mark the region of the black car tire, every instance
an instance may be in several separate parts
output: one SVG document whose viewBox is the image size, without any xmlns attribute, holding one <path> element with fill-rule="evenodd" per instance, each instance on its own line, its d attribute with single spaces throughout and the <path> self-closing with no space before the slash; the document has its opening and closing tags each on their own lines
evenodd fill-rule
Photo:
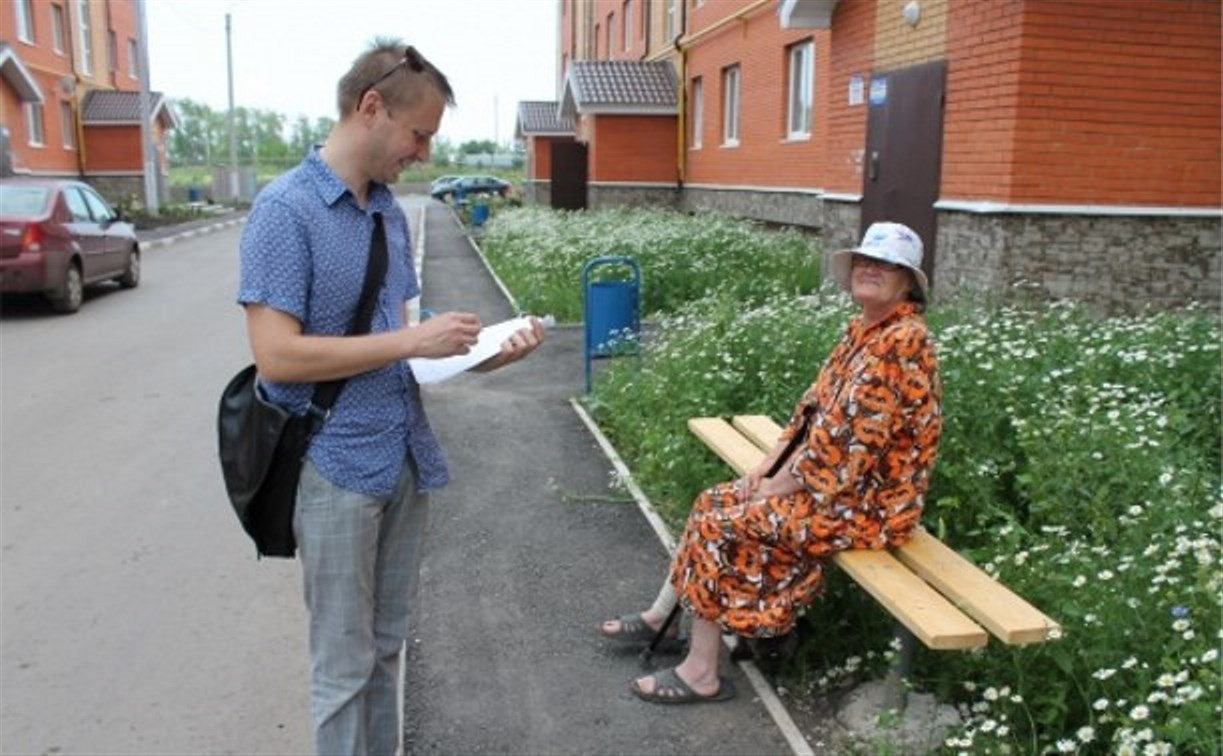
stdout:
<svg viewBox="0 0 1223 756">
<path fill-rule="evenodd" d="M 52 307 L 55 311 L 66 314 L 78 312 L 83 302 L 84 294 L 84 284 L 80 268 L 75 264 L 69 263 L 65 270 L 64 281 L 60 291 L 55 294 L 51 300 Z"/>
<path fill-rule="evenodd" d="M 137 287 L 140 283 L 141 267 L 140 252 L 134 248 L 128 251 L 124 273 L 117 280 L 121 288 L 129 289 Z"/>
</svg>

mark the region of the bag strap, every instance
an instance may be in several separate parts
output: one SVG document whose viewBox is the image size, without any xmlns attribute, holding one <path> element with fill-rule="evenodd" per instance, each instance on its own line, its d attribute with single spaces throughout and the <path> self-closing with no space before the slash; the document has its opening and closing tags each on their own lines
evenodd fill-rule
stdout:
<svg viewBox="0 0 1223 756">
<path fill-rule="evenodd" d="M 788 442 L 782 453 L 777 458 L 771 466 L 765 477 L 773 477 L 789 459 L 797 448 L 805 439 L 813 410 L 813 406 L 809 405 L 802 410 L 802 419 L 798 429 Z"/>
<path fill-rule="evenodd" d="M 388 251 L 386 234 L 382 214 L 373 212 L 374 228 L 371 238 L 362 291 L 355 319 L 349 326 L 348 335 L 361 335 L 370 331 L 378 293 L 384 281 L 388 266 Z M 317 384 L 306 412 L 316 420 L 315 431 L 324 422 L 348 379 L 338 379 Z"/>
</svg>

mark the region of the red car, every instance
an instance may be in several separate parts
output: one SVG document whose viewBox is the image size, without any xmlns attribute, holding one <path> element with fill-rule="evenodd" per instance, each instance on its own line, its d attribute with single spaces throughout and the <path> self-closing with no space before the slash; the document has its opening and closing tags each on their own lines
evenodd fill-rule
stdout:
<svg viewBox="0 0 1223 756">
<path fill-rule="evenodd" d="M 137 287 L 140 279 L 140 252 L 133 226 L 125 221 L 89 186 L 79 181 L 20 177 L 0 179 L 0 293 L 37 292 L 47 296 L 57 311 L 68 313 L 77 311 L 83 303 L 85 285 L 115 279 L 123 289 Z"/>
</svg>

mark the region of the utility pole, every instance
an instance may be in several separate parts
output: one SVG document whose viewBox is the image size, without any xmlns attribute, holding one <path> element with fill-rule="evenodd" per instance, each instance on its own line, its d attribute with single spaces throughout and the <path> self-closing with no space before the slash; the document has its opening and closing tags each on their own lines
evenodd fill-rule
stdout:
<svg viewBox="0 0 1223 756">
<path fill-rule="evenodd" d="M 225 20 L 227 52 L 228 84 L 228 116 L 230 167 L 229 185 L 230 189 L 230 201 L 236 201 L 239 197 L 239 179 L 238 166 L 237 135 L 235 119 L 233 73 L 231 31 L 231 13 L 226 13 Z"/>
<path fill-rule="evenodd" d="M 149 215 L 156 217 L 159 213 L 159 191 L 160 163 L 153 142 L 148 45 L 147 20 L 145 0 L 138 0 L 137 6 L 139 29 L 139 70 L 140 92 L 139 101 L 142 150 L 143 178 L 145 201 L 145 208 Z"/>
</svg>

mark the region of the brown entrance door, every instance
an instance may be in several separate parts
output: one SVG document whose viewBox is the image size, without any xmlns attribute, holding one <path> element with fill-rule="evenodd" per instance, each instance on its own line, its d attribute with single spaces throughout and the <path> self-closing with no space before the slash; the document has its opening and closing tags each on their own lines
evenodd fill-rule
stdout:
<svg viewBox="0 0 1223 756">
<path fill-rule="evenodd" d="M 551 207 L 555 209 L 587 209 L 587 145 L 574 141 L 556 141 L 551 144 Z"/>
<path fill-rule="evenodd" d="M 907 224 L 921 236 L 925 250 L 923 268 L 933 281 L 936 234 L 936 214 L 933 206 L 939 196 L 946 62 L 937 61 L 872 76 L 868 98 L 868 117 L 861 219 L 861 233 L 874 221 L 892 221 Z"/>
</svg>

